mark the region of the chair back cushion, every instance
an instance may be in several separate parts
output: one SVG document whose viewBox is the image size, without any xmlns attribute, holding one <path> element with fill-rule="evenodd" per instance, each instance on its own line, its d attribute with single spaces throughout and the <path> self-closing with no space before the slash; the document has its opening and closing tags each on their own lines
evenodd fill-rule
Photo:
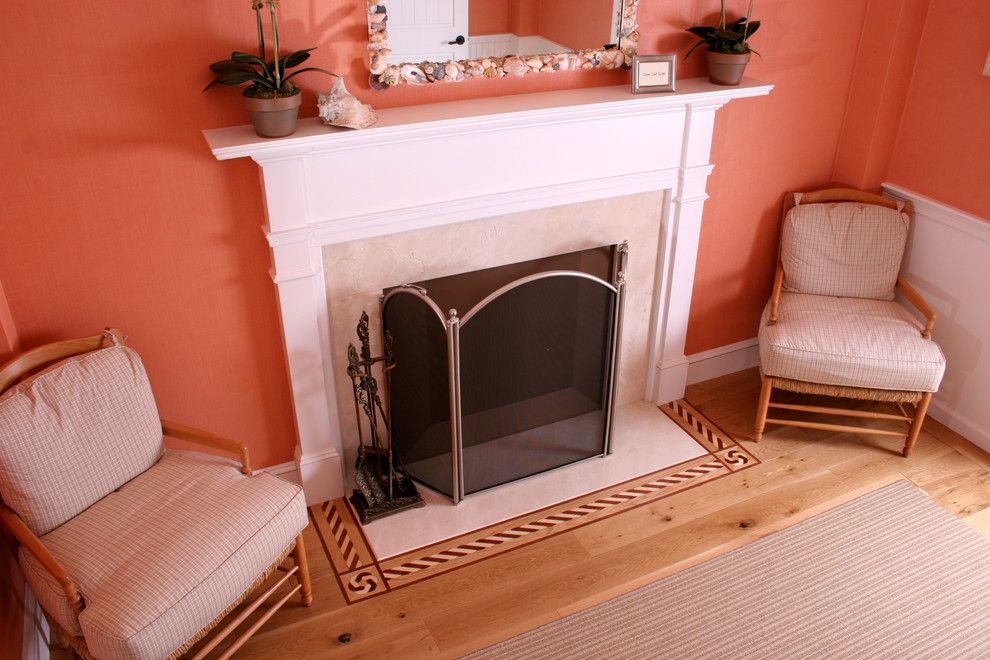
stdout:
<svg viewBox="0 0 990 660">
<path fill-rule="evenodd" d="M 883 300 L 893 300 L 896 282 L 906 243 L 909 225 L 909 216 L 897 210 L 876 205 L 850 202 L 798 204 L 786 214 L 781 236 L 781 259 L 784 271 L 784 290 L 797 293 Z"/>
<path fill-rule="evenodd" d="M 153 465 L 164 451 L 161 425 L 147 375 L 138 355 L 128 347 L 118 345 L 66 359 L 8 390 L 0 399 L 0 496 L 14 510 L 38 537 L 62 524 Z"/>
</svg>

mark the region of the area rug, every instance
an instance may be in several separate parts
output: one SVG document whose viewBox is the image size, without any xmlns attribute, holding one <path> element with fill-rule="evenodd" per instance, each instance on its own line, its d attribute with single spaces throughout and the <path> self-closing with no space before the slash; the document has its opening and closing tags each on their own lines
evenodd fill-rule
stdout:
<svg viewBox="0 0 990 660">
<path fill-rule="evenodd" d="M 338 499 L 309 507 L 310 516 L 346 602 L 353 603 L 380 595 L 496 556 L 633 508 L 646 505 L 687 489 L 696 487 L 760 463 L 757 459 L 685 401 L 680 400 L 661 406 L 662 411 L 700 445 L 699 455 L 691 460 L 549 507 L 449 538 L 388 558 L 379 558 L 347 501 Z"/>
<path fill-rule="evenodd" d="M 616 598 L 467 656 L 470 660 L 542 658 L 762 658 L 990 658 L 990 542 L 906 481 L 898 481 L 737 549 Z"/>
</svg>

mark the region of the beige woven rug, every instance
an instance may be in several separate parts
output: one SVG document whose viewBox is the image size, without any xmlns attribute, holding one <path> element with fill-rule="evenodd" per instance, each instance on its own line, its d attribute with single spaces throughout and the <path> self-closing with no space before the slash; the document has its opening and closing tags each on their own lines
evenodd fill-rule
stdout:
<svg viewBox="0 0 990 660">
<path fill-rule="evenodd" d="M 901 480 L 725 554 L 614 599 L 470 655 L 471 660 L 487 658 L 599 659 L 658 658 L 869 658 L 990 658 L 990 542 L 932 501 L 924 492 Z"/>
</svg>

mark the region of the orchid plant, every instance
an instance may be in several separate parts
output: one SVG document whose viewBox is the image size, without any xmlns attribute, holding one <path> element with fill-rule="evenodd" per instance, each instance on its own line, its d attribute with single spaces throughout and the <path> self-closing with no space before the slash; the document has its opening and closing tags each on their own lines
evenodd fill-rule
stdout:
<svg viewBox="0 0 990 660">
<path fill-rule="evenodd" d="M 752 52 L 747 40 L 760 27 L 760 21 L 750 21 L 754 0 L 750 0 L 746 17 L 729 24 L 726 23 L 726 15 L 725 0 L 721 0 L 721 6 L 720 21 L 718 27 L 704 26 L 689 27 L 688 30 L 702 39 L 692 47 L 685 56 L 686 59 L 697 47 L 707 44 L 709 49 L 715 52 L 740 54 Z"/>
<path fill-rule="evenodd" d="M 307 71 L 317 71 L 331 75 L 337 75 L 325 70 L 314 67 L 308 67 L 286 74 L 286 70 L 298 66 L 310 57 L 310 53 L 316 47 L 295 51 L 283 56 L 279 56 L 279 41 L 276 14 L 279 4 L 278 0 L 252 0 L 252 7 L 256 14 L 259 55 L 234 51 L 229 59 L 219 61 L 210 65 L 209 69 L 218 75 L 205 87 L 203 92 L 219 83 L 228 86 L 251 84 L 244 92 L 245 96 L 260 98 L 273 98 L 296 95 L 301 90 L 288 80 L 297 74 Z M 266 48 L 262 14 L 265 9 L 269 13 L 273 46 L 273 58 L 266 61 Z"/>
</svg>

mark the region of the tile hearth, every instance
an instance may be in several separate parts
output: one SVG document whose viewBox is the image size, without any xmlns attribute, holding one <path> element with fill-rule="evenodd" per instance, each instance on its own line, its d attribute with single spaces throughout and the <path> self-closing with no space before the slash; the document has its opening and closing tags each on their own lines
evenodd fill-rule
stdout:
<svg viewBox="0 0 990 660">
<path fill-rule="evenodd" d="M 604 458 L 592 459 L 468 497 L 455 507 L 447 498 L 419 486 L 427 507 L 404 511 L 361 526 L 344 498 L 309 507 L 311 517 L 348 602 L 356 602 L 513 549 L 633 507 L 637 507 L 758 463 L 756 459 L 682 400 L 658 407 L 648 402 L 636 402 L 619 408 L 613 454 Z"/>
</svg>

